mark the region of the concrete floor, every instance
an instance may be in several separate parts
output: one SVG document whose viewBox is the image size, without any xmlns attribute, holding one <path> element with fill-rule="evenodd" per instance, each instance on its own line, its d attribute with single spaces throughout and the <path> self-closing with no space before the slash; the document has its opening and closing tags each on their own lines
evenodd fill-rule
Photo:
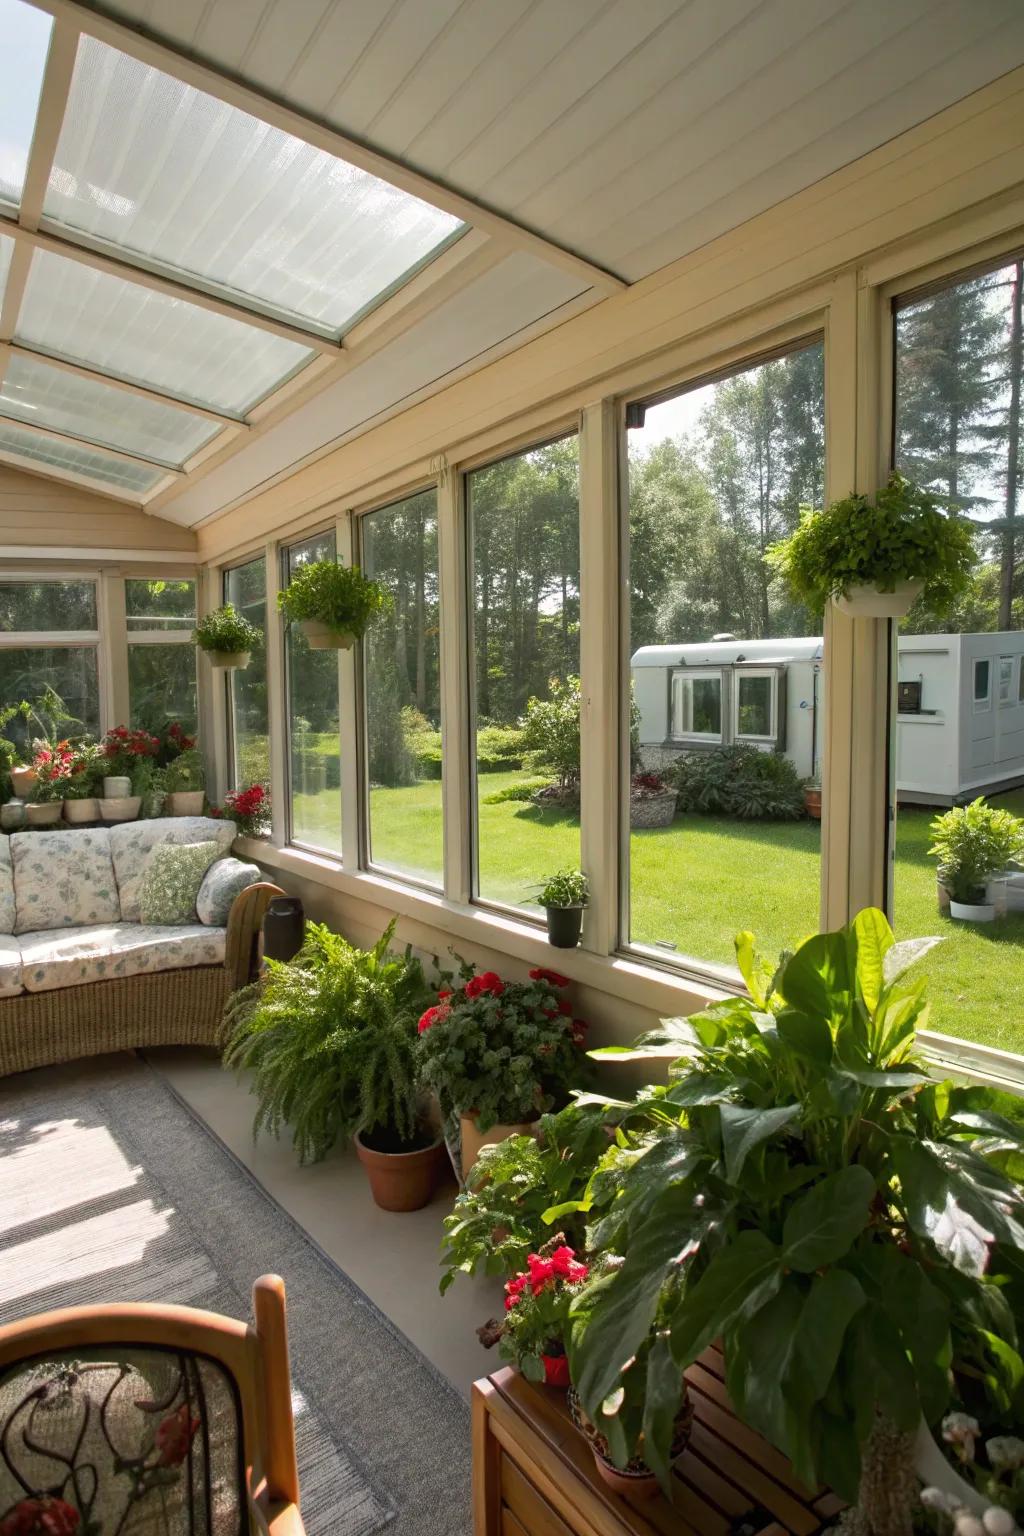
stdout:
<svg viewBox="0 0 1024 1536">
<path fill-rule="evenodd" d="M 253 1100 L 244 1085 L 221 1067 L 218 1057 L 198 1049 L 170 1048 L 146 1052 L 147 1058 L 265 1188 L 434 1365 L 466 1396 L 473 1380 L 500 1366 L 496 1351 L 484 1351 L 474 1334 L 477 1326 L 502 1310 L 501 1286 L 496 1281 L 460 1278 L 443 1299 L 438 1293 L 442 1217 L 450 1210 L 456 1191 L 454 1180 L 440 1188 L 430 1206 L 410 1214 L 384 1213 L 373 1204 L 364 1172 L 351 1149 L 337 1150 L 322 1163 L 301 1168 L 287 1140 L 252 1139 Z M 274 1269 L 273 1256 L 267 1255 L 267 1269 Z"/>
</svg>

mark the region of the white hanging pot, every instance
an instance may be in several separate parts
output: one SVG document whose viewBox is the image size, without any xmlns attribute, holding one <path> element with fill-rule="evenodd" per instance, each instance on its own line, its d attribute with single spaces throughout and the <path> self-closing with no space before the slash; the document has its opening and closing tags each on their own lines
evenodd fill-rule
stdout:
<svg viewBox="0 0 1024 1536">
<path fill-rule="evenodd" d="M 975 1488 L 959 1475 L 938 1444 L 926 1421 L 922 1416 L 918 1429 L 913 1451 L 915 1471 L 926 1487 L 936 1487 L 954 1497 L 962 1507 L 980 1518 L 989 1506 L 988 1502 Z"/>
<path fill-rule="evenodd" d="M 234 669 L 243 670 L 249 666 L 251 653 L 247 650 L 239 652 L 207 651 L 206 653 L 213 667 L 217 669 L 234 670 Z"/>
<path fill-rule="evenodd" d="M 995 905 L 991 903 L 964 903 L 951 899 L 949 904 L 951 917 L 965 921 L 980 923 L 985 923 L 994 921 L 996 913 Z"/>
<path fill-rule="evenodd" d="M 334 628 L 323 622 L 314 620 L 301 620 L 298 626 L 311 649 L 322 650 L 327 649 L 346 650 L 351 648 L 355 637 L 352 632 Z"/>
<path fill-rule="evenodd" d="M 865 584 L 850 587 L 846 593 L 835 598 L 835 603 L 838 610 L 853 618 L 902 618 L 907 614 L 923 590 L 923 579 L 896 582 L 893 591 L 882 591 L 873 585 Z"/>
</svg>

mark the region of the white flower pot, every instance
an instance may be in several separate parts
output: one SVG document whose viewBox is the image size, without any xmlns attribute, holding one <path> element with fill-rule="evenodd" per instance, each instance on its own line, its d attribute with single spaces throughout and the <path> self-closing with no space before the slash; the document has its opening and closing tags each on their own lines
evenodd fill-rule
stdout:
<svg viewBox="0 0 1024 1536">
<path fill-rule="evenodd" d="M 64 820 L 70 824 L 86 823 L 100 820 L 100 810 L 98 798 L 90 797 L 82 799 L 66 799 L 63 804 Z"/>
<path fill-rule="evenodd" d="M 924 580 L 911 580 L 896 583 L 892 592 L 880 591 L 876 586 L 862 585 L 851 587 L 847 593 L 835 599 L 836 607 L 842 612 L 853 618 L 902 618 L 908 613 L 923 589 Z"/>
<path fill-rule="evenodd" d="M 26 813 L 27 823 L 29 827 L 53 826 L 60 820 L 63 806 L 63 801 L 52 801 L 50 802 L 37 802 L 29 803 L 26 807 Z"/>
<path fill-rule="evenodd" d="M 205 797 L 205 790 L 171 792 L 166 797 L 164 809 L 167 814 L 173 816 L 203 816 Z"/>
<path fill-rule="evenodd" d="M 298 626 L 311 649 L 321 650 L 325 649 L 346 650 L 352 647 L 355 637 L 351 632 L 334 628 L 319 621 L 305 620 L 299 622 Z"/>
<path fill-rule="evenodd" d="M 214 668 L 227 670 L 236 669 L 242 670 L 249 666 L 251 653 L 247 650 L 239 652 L 207 651 L 206 653 L 211 663 Z"/>
<path fill-rule="evenodd" d="M 131 778 L 125 774 L 107 777 L 104 782 L 103 795 L 105 799 L 122 799 L 131 796 Z"/>
<path fill-rule="evenodd" d="M 973 904 L 963 903 L 950 899 L 950 913 L 951 917 L 965 921 L 980 923 L 991 922 L 995 919 L 995 907 L 993 903 Z"/>
<path fill-rule="evenodd" d="M 36 769 L 30 765 L 16 765 L 10 771 L 13 793 L 16 798 L 23 799 L 30 795 L 38 780 L 38 775 Z"/>
<path fill-rule="evenodd" d="M 114 823 L 134 820 L 138 817 L 141 805 L 141 796 L 132 796 L 105 797 L 99 804 L 102 821 Z"/>
<path fill-rule="evenodd" d="M 914 1469 L 926 1487 L 935 1487 L 953 1496 L 962 1507 L 981 1518 L 988 1506 L 988 1502 L 975 1488 L 959 1475 L 936 1441 L 933 1433 L 922 1416 L 913 1449 Z"/>
</svg>

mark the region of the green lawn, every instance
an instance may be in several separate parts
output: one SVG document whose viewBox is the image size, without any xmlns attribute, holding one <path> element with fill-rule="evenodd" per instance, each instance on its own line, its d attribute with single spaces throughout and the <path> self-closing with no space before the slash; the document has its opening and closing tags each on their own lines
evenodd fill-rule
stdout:
<svg viewBox="0 0 1024 1536">
<path fill-rule="evenodd" d="M 817 930 L 820 836 L 817 823 L 742 823 L 719 817 L 686 816 L 664 830 L 634 832 L 631 839 L 631 937 L 635 943 L 672 947 L 677 955 L 731 964 L 733 935 L 739 928 L 750 928 L 769 955 Z M 1024 1029 L 1020 1000 L 1024 985 L 1024 912 L 992 925 L 966 925 L 938 915 L 934 861 L 928 858 L 930 809 L 904 808 L 899 814 L 895 890 L 897 935 L 941 934 L 944 941 L 921 965 L 931 979 L 931 1028 L 1010 1050 L 1024 1050 Z M 479 806 L 481 894 L 514 907 L 531 898 L 530 887 L 556 868 L 579 863 L 579 818 L 517 802 Z M 439 883 L 441 866 L 441 785 L 428 780 L 410 788 L 371 791 L 372 848 L 375 863 Z M 337 825 L 337 791 L 298 798 L 307 838 L 320 817 L 326 829 Z M 482 798 L 517 779 L 518 773 L 484 775 L 480 782 Z M 1024 791 L 998 801 L 1024 815 Z"/>
</svg>

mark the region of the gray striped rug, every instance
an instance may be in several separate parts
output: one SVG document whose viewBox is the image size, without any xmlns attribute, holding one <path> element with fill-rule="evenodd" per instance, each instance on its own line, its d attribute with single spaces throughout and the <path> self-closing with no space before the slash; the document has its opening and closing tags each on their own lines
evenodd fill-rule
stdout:
<svg viewBox="0 0 1024 1536">
<path fill-rule="evenodd" d="M 385 1528 L 390 1536 L 455 1536 L 470 1529 L 469 1425 L 466 1405 L 457 1393 L 304 1233 L 149 1067 L 132 1057 L 119 1057 L 77 1078 L 72 1070 L 39 1071 L 0 1081 L 0 1323 L 59 1306 L 108 1301 L 174 1301 L 247 1318 L 251 1282 L 260 1272 L 279 1272 L 286 1281 L 303 1515 L 309 1536 L 369 1536 Z"/>
</svg>

